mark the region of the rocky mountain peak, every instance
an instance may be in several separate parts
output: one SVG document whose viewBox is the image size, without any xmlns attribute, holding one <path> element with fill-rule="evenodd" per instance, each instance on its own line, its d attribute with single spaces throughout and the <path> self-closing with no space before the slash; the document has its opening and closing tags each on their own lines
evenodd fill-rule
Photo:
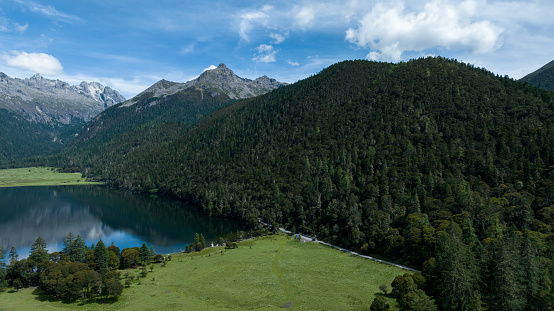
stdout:
<svg viewBox="0 0 554 311">
<path fill-rule="evenodd" d="M 40 81 L 44 79 L 40 74 L 41 73 L 37 73 L 30 78 L 30 79 L 38 81 Z"/>
<path fill-rule="evenodd" d="M 249 79 L 239 77 L 222 62 L 219 66 L 213 69 L 204 71 L 198 78 L 189 81 L 185 83 L 179 83 L 162 80 L 159 81 L 132 99 L 124 103 L 121 107 L 128 107 L 137 103 L 146 97 L 167 97 L 189 88 L 200 90 L 205 94 L 212 97 L 224 94 L 228 96 L 232 99 L 241 99 L 261 95 L 286 84 L 270 78 L 266 76 L 261 77 L 253 81 Z"/>
<path fill-rule="evenodd" d="M 250 80 L 241 78 L 234 74 L 234 72 L 228 68 L 225 64 L 221 63 L 217 68 L 211 70 L 207 70 L 201 74 L 199 78 L 198 78 L 189 82 L 197 82 L 193 84 L 200 82 L 223 83 L 237 83 L 243 81 L 248 81 Z"/>
<path fill-rule="evenodd" d="M 0 109 L 6 109 L 20 114 L 25 118 L 33 122 L 48 123 L 52 121 L 68 124 L 74 119 L 88 121 L 106 108 L 120 102 L 125 101 L 124 97 L 117 92 L 97 82 L 83 82 L 79 85 L 72 86 L 68 83 L 60 80 L 52 80 L 43 77 L 38 73 L 27 79 L 11 78 L 3 73 L 0 77 Z"/>
</svg>

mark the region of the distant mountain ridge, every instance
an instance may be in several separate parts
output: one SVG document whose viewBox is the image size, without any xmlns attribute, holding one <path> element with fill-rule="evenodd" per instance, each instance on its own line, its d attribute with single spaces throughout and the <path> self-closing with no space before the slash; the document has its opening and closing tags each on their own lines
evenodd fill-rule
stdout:
<svg viewBox="0 0 554 311">
<path fill-rule="evenodd" d="M 287 84 L 265 76 L 252 80 L 239 77 L 222 62 L 217 68 L 205 71 L 197 78 L 185 83 L 172 82 L 162 79 L 131 99 L 104 111 L 88 123 L 84 130 L 80 133 L 74 144 L 77 148 L 99 144 L 103 144 L 132 129 L 150 123 L 178 122 L 182 125 L 190 126 L 194 124 L 204 116 L 237 100 L 262 95 Z"/>
<path fill-rule="evenodd" d="M 12 78 L 0 72 L 0 160 L 15 160 L 33 156 L 50 154 L 59 150 L 63 144 L 73 140 L 75 134 L 83 124 L 91 119 L 107 108 L 126 99 L 116 91 L 97 82 L 84 82 L 73 86 L 64 81 L 47 79 L 38 74 L 26 79 Z"/>
<path fill-rule="evenodd" d="M 531 73 L 520 79 L 520 81 L 526 82 L 532 85 L 549 91 L 554 92 L 554 60 L 535 71 Z"/>
<path fill-rule="evenodd" d="M 6 109 L 22 116 L 29 121 L 46 124 L 53 122 L 58 122 L 66 125 L 72 123 L 74 119 L 88 121 L 105 109 L 125 100 L 123 96 L 116 91 L 97 82 L 84 82 L 73 86 L 64 81 L 47 79 L 38 74 L 26 79 L 12 78 L 0 72 L 0 109 Z"/>
<path fill-rule="evenodd" d="M 225 94 L 231 99 L 240 99 L 252 97 L 264 94 L 272 90 L 288 84 L 278 81 L 265 75 L 254 80 L 239 77 L 222 62 L 217 68 L 205 71 L 197 78 L 184 83 L 173 82 L 162 79 L 147 89 L 125 103 L 120 107 L 126 107 L 131 106 L 139 102 L 141 98 L 147 97 L 158 98 L 173 95 L 186 89 L 193 88 L 205 92 L 212 97 Z"/>
</svg>

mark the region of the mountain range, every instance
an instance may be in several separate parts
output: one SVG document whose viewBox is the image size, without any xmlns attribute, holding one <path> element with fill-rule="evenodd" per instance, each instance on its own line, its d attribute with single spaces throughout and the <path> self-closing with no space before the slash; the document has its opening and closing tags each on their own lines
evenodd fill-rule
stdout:
<svg viewBox="0 0 554 311">
<path fill-rule="evenodd" d="M 239 77 L 222 62 L 217 68 L 204 71 L 199 77 L 185 83 L 178 83 L 165 80 L 161 80 L 122 105 L 124 107 L 131 106 L 137 103 L 142 99 L 146 97 L 151 98 L 163 98 L 191 88 L 201 91 L 208 96 L 214 97 L 225 94 L 231 99 L 242 99 L 261 95 L 286 84 L 265 76 L 260 77 L 254 80 Z"/>
<path fill-rule="evenodd" d="M 207 114 L 236 100 L 261 95 L 286 84 L 264 76 L 254 80 L 239 77 L 222 63 L 216 68 L 205 71 L 197 78 L 185 83 L 172 82 L 165 80 L 161 80 L 128 101 L 117 92 L 96 82 L 89 83 L 83 82 L 79 85 L 72 86 L 63 81 L 46 79 L 38 74 L 26 79 L 11 78 L 0 72 L 0 119 L 6 120 L 0 125 L 0 146 L 3 146 L 0 153 L 0 160 L 8 160 L 47 154 L 60 150 L 63 144 L 76 148 L 96 144 L 90 139 L 94 137 L 96 143 L 103 143 L 124 132 L 148 122 L 161 122 L 178 121 L 189 126 Z M 88 121 L 87 127 L 81 127 Z"/>
<path fill-rule="evenodd" d="M 205 71 L 197 78 L 185 83 L 178 83 L 165 80 L 161 80 L 131 99 L 104 111 L 88 124 L 85 130 L 81 132 L 76 140 L 77 147 L 89 146 L 95 142 L 106 142 L 118 135 L 137 126 L 151 122 L 164 122 L 177 121 L 187 125 L 192 125 L 206 115 L 237 100 L 253 97 L 267 93 L 286 84 L 264 76 L 253 80 L 242 78 L 238 76 L 224 64 L 220 64 L 217 68 Z"/>
<path fill-rule="evenodd" d="M 26 79 L 12 78 L 0 72 L 0 109 L 5 109 L 17 113 L 29 121 L 46 124 L 51 123 L 58 123 L 67 125 L 78 120 L 87 122 L 105 109 L 126 99 L 116 91 L 97 82 L 83 82 L 78 85 L 71 85 L 64 81 L 47 79 L 38 74 Z"/>
</svg>

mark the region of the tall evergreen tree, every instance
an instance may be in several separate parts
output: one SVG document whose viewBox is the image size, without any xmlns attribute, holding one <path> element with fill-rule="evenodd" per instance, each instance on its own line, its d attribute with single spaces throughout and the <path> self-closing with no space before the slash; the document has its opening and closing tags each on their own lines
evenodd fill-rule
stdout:
<svg viewBox="0 0 554 311">
<path fill-rule="evenodd" d="M 74 236 L 71 232 L 64 238 L 64 247 L 63 252 L 67 254 L 72 262 L 77 262 L 84 263 L 88 250 L 84 241 L 80 235 Z"/>
<path fill-rule="evenodd" d="M 64 239 L 63 244 L 64 244 L 64 248 L 61 251 L 67 254 L 71 257 L 72 249 L 72 244 L 75 238 L 75 237 L 72 232 L 69 232 Z"/>
<path fill-rule="evenodd" d="M 6 266 L 4 262 L 5 256 L 0 246 L 0 292 L 4 291 L 7 286 L 6 276 L 7 274 Z"/>
<path fill-rule="evenodd" d="M 46 246 L 47 246 L 45 241 L 40 235 L 32 245 L 30 251 L 29 259 L 32 259 L 36 264 L 41 263 L 48 260 L 49 258 L 48 251 L 46 250 Z"/>
<path fill-rule="evenodd" d="M 96 270 L 103 274 L 109 271 L 109 253 L 107 248 L 101 239 L 100 239 L 96 245 L 94 249 L 94 261 Z"/>
<path fill-rule="evenodd" d="M 201 233 L 199 239 L 200 248 L 203 249 L 206 247 L 206 243 L 205 239 L 203 235 L 203 233 Z"/>
<path fill-rule="evenodd" d="M 540 284 L 540 263 L 537 254 L 537 249 L 530 237 L 529 230 L 525 230 L 522 238 L 521 259 L 521 265 L 523 272 L 522 278 L 522 282 L 525 288 L 526 296 L 526 305 L 532 300 L 534 295 L 536 295 L 539 290 Z"/>
<path fill-rule="evenodd" d="M 139 254 L 141 262 L 145 265 L 151 262 L 151 257 L 150 249 L 146 244 L 144 242 L 140 248 Z"/>
<path fill-rule="evenodd" d="M 86 245 L 84 241 L 80 235 L 78 234 L 73 241 L 71 245 L 72 252 L 70 256 L 70 257 L 73 262 L 77 262 L 84 263 L 85 261 L 88 250 Z"/>
<path fill-rule="evenodd" d="M 437 242 L 436 267 L 437 278 L 441 281 L 438 285 L 439 296 L 438 301 L 442 310 L 450 310 L 454 311 L 461 310 L 469 311 L 474 310 L 481 310 L 481 299 L 479 291 L 478 272 L 478 266 L 475 258 L 470 248 L 462 243 L 462 233 L 458 224 L 452 221 L 445 231 L 441 233 Z"/>
<path fill-rule="evenodd" d="M 489 310 L 494 311 L 510 311 L 523 310 L 526 303 L 526 289 L 522 280 L 524 278 L 527 267 L 521 266 L 521 240 L 514 226 L 512 226 L 502 238 L 496 241 L 495 248 L 491 261 L 492 265 L 491 269 L 489 303 Z"/>
<path fill-rule="evenodd" d="M 17 251 L 13 245 L 10 249 L 9 256 L 9 266 L 12 267 L 19 259 L 19 254 L 18 256 Z"/>
</svg>

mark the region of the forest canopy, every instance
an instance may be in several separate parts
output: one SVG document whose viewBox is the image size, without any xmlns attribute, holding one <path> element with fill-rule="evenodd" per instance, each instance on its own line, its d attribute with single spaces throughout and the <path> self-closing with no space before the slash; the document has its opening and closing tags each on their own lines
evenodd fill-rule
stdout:
<svg viewBox="0 0 554 311">
<path fill-rule="evenodd" d="M 496 276 L 482 281 L 499 282 L 510 272 L 481 258 L 495 258 L 514 268 L 514 258 L 506 251 L 509 244 L 526 253 L 543 277 L 513 293 L 515 307 L 552 301 L 552 262 L 554 246 L 554 101 L 552 93 L 452 60 L 436 57 L 395 64 L 361 61 L 347 61 L 331 66 L 317 75 L 258 97 L 237 102 L 208 115 L 190 129 L 175 123 L 150 123 L 123 134 L 136 140 L 133 150 L 118 137 L 95 149 L 103 158 L 77 152 L 67 153 L 52 160 L 60 167 L 79 170 L 94 178 L 115 186 L 170 195 L 195 203 L 207 214 L 240 219 L 255 227 L 258 218 L 365 253 L 377 254 L 425 268 L 430 284 L 445 271 L 453 254 L 473 265 L 473 270 L 459 272 L 474 275 L 489 273 Z M 466 289 L 474 304 L 462 308 L 489 305 L 489 310 L 507 308 L 493 303 L 491 299 L 508 294 L 490 284 L 476 283 Z M 444 309 L 461 308 L 456 301 L 442 295 L 451 289 L 435 283 L 428 291 Z M 459 242 L 456 254 L 450 246 Z M 525 276 L 519 275 L 516 282 L 521 283 Z"/>
</svg>

